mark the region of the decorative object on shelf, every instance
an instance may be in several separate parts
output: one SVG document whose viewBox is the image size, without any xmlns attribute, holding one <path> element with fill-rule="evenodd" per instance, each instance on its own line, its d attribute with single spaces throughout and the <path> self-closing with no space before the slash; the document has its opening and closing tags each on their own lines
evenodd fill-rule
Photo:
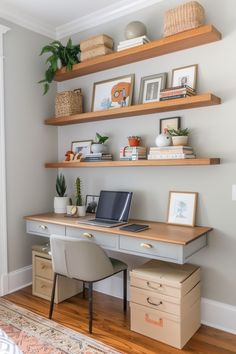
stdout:
<svg viewBox="0 0 236 354">
<path fill-rule="evenodd" d="M 56 191 L 58 195 L 57 197 L 54 197 L 54 213 L 66 213 L 66 206 L 70 204 L 70 198 L 65 195 L 67 187 L 66 184 L 65 178 L 63 174 L 59 174 L 61 175 L 57 175 L 56 182 Z"/>
<path fill-rule="evenodd" d="M 165 89 L 161 90 L 160 95 L 160 101 L 165 101 L 169 100 L 182 98 L 194 96 L 196 95 L 196 91 L 187 85 L 183 85 L 185 86 L 178 86 L 172 87 Z"/>
<path fill-rule="evenodd" d="M 107 80 L 94 83 L 93 92 L 92 106 L 91 111 L 99 111 L 112 109 L 121 107 L 125 107 L 131 105 L 133 92 L 134 78 L 134 73 L 129 75 L 123 76 Z"/>
<path fill-rule="evenodd" d="M 129 146 L 133 147 L 135 146 L 139 146 L 141 141 L 141 137 L 139 136 L 129 136 L 128 139 Z"/>
<path fill-rule="evenodd" d="M 126 146 L 120 149 L 120 160 L 126 160 L 130 161 L 137 160 L 146 159 L 147 150 L 146 147 L 142 146 Z"/>
<path fill-rule="evenodd" d="M 56 94 L 55 103 L 55 116 L 57 117 L 68 116 L 81 113 L 83 112 L 83 97 L 80 88 L 74 90 L 61 92 Z"/>
<path fill-rule="evenodd" d="M 101 35 L 94 36 L 87 39 L 81 41 L 80 44 L 81 54 L 80 58 L 81 62 L 83 62 L 97 57 L 100 56 L 112 53 L 113 43 L 113 39 L 109 36 L 105 34 L 99 34 Z"/>
<path fill-rule="evenodd" d="M 87 154 L 86 154 L 83 160 L 83 161 L 87 162 L 98 161 L 96 162 L 101 161 L 109 161 L 113 160 L 113 155 L 109 153 L 101 152 L 97 152 L 99 153 L 93 152 L 95 153 Z"/>
<path fill-rule="evenodd" d="M 49 66 L 45 73 L 45 78 L 38 83 L 42 83 L 44 88 L 44 95 L 49 91 L 49 85 L 52 81 L 56 72 L 60 67 L 60 65 L 65 66 L 67 71 L 71 71 L 73 67 L 73 64 L 79 63 L 78 55 L 80 52 L 80 45 L 73 45 L 70 37 L 65 47 L 62 45 L 60 41 L 54 41 L 47 45 L 42 48 L 40 55 L 47 53 L 51 55 L 47 58 L 46 62 Z"/>
<path fill-rule="evenodd" d="M 165 128 L 164 133 L 160 134 L 156 137 L 155 142 L 156 146 L 161 147 L 163 147 L 171 145 L 172 141 L 171 136 L 167 129 L 166 130 Z"/>
<path fill-rule="evenodd" d="M 77 206 L 73 205 L 67 205 L 66 210 L 66 215 L 69 216 L 76 216 L 78 209 L 77 211 Z"/>
<path fill-rule="evenodd" d="M 134 22 L 130 22 L 126 27 L 124 33 L 125 37 L 127 40 L 142 36 L 146 35 L 147 32 L 145 24 L 139 21 L 132 21 Z"/>
<path fill-rule="evenodd" d="M 149 38 L 145 35 L 131 39 L 123 41 L 120 41 L 117 47 L 117 51 L 121 51 L 130 48 L 142 45 L 150 42 Z"/>
<path fill-rule="evenodd" d="M 99 199 L 99 196 L 95 195 L 86 195 L 86 203 L 85 201 L 86 209 L 86 213 L 96 213 L 97 208 Z"/>
<path fill-rule="evenodd" d="M 100 135 L 99 133 L 96 133 L 96 142 L 93 142 L 91 146 L 91 149 L 92 153 L 106 153 L 107 151 L 107 145 L 106 147 L 105 143 L 109 138 L 110 137 Z"/>
<path fill-rule="evenodd" d="M 193 65 L 177 68 L 172 70 L 172 74 L 171 85 L 173 87 L 182 86 L 188 85 L 191 89 L 196 90 L 197 74 L 198 69 L 198 65 L 196 64 L 194 65 Z"/>
<path fill-rule="evenodd" d="M 83 155 L 81 154 L 83 153 L 74 153 L 73 151 L 69 150 L 65 153 L 65 160 L 64 160 L 65 162 L 76 161 L 80 161 Z"/>
<path fill-rule="evenodd" d="M 182 192 L 171 191 L 169 194 L 168 216 L 167 221 L 168 223 L 182 225 L 191 226 L 195 226 L 195 222 L 197 203 L 198 193 L 194 192 Z"/>
<path fill-rule="evenodd" d="M 159 133 L 162 134 L 164 133 L 167 128 L 167 130 L 172 129 L 176 129 L 176 130 L 180 128 L 180 117 L 169 117 L 171 118 L 166 118 L 160 119 L 159 128 Z"/>
<path fill-rule="evenodd" d="M 178 146 L 178 145 L 187 146 L 188 142 L 189 130 L 188 128 L 183 128 L 185 129 L 178 128 L 180 129 L 168 129 L 168 131 L 172 138 L 172 141 L 173 145 Z"/>
<path fill-rule="evenodd" d="M 71 150 L 75 155 L 79 153 L 80 154 L 81 154 L 83 158 L 86 154 L 91 153 L 91 148 L 93 141 L 94 140 L 85 140 L 81 141 L 72 141 L 71 146 Z"/>
<path fill-rule="evenodd" d="M 86 208 L 84 204 L 83 205 L 83 200 L 81 192 L 81 180 L 78 176 L 76 179 L 75 185 L 76 189 L 76 204 L 78 212 L 78 216 L 80 216 L 82 217 L 86 215 Z"/>
<path fill-rule="evenodd" d="M 149 76 L 143 77 L 141 79 L 140 89 L 139 98 L 139 102 L 140 104 L 159 101 L 160 97 L 160 90 L 165 88 L 166 86 L 167 77 L 167 73 L 160 73 L 162 74 L 157 74 Z"/>
<path fill-rule="evenodd" d="M 181 5 L 173 9 L 167 11 L 164 16 L 164 37 L 168 36 L 184 31 L 191 29 L 196 28 L 204 24 L 205 19 L 204 8 L 196 1 L 191 1 Z"/>
<path fill-rule="evenodd" d="M 148 159 L 149 160 L 160 160 L 165 159 L 163 160 L 170 159 L 193 159 L 197 158 L 193 151 L 193 148 L 188 146 L 168 146 L 166 147 L 151 147 L 149 152 Z"/>
</svg>

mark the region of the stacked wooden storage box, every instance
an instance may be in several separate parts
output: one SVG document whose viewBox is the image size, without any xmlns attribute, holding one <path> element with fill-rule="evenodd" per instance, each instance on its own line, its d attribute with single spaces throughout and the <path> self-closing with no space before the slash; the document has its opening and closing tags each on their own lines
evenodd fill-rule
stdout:
<svg viewBox="0 0 236 354">
<path fill-rule="evenodd" d="M 112 53 L 113 43 L 113 39 L 107 35 L 106 34 L 102 34 L 100 35 L 94 36 L 80 42 L 80 48 L 81 52 L 80 57 L 80 61 L 83 62 L 97 57 L 100 56 Z"/>
<path fill-rule="evenodd" d="M 134 269 L 130 274 L 131 278 L 131 330 L 181 349 L 198 329 L 200 326 L 200 268 L 190 264 L 179 265 L 160 261 L 153 260 L 148 262 L 139 268 Z"/>
</svg>

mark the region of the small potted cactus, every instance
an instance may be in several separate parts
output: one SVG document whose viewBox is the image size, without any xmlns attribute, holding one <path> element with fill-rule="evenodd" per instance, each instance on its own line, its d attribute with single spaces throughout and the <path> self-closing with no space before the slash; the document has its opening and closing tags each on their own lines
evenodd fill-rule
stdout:
<svg viewBox="0 0 236 354">
<path fill-rule="evenodd" d="M 93 143 L 92 144 L 91 149 L 93 153 L 106 153 L 107 151 L 107 145 L 106 147 L 105 143 L 109 138 L 110 137 L 100 135 L 99 133 L 96 133 L 96 141 Z"/>
<path fill-rule="evenodd" d="M 59 174 L 61 175 L 57 175 L 56 182 L 56 191 L 58 196 L 54 197 L 54 212 L 57 213 L 66 213 L 67 209 L 66 210 L 66 206 L 70 204 L 70 198 L 66 196 L 66 190 L 67 188 L 65 178 L 63 174 Z"/>
<path fill-rule="evenodd" d="M 174 146 L 186 146 L 188 144 L 188 140 L 189 130 L 188 128 L 183 128 L 185 129 L 178 128 L 180 129 L 169 129 L 168 131 L 172 138 L 172 142 Z"/>
<path fill-rule="evenodd" d="M 81 192 L 81 180 L 78 176 L 75 183 L 76 191 L 76 204 L 78 212 L 78 216 L 85 216 L 86 214 L 86 208 L 84 204 L 83 205 L 83 200 Z"/>
</svg>

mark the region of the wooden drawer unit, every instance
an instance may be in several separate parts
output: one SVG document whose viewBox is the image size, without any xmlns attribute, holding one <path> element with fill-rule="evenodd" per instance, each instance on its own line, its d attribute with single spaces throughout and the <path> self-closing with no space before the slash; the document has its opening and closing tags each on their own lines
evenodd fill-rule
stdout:
<svg viewBox="0 0 236 354">
<path fill-rule="evenodd" d="M 110 234 L 102 232 L 86 229 L 73 228 L 67 227 L 66 230 L 66 236 L 74 237 L 78 238 L 82 240 L 88 240 L 92 242 L 96 242 L 98 244 L 103 248 L 113 250 L 117 250 L 118 248 L 118 242 L 119 236 L 114 234 Z"/>
<path fill-rule="evenodd" d="M 131 282 L 131 287 L 130 291 L 131 297 L 131 329 L 137 332 L 166 343 L 178 348 L 182 348 L 200 326 L 200 268 L 190 264 L 179 265 L 155 260 L 152 260 L 138 268 L 133 270 L 130 274 Z"/>
<path fill-rule="evenodd" d="M 27 230 L 27 233 L 35 235 L 45 236 L 46 237 L 50 237 L 51 234 L 64 235 L 65 235 L 65 227 L 66 226 L 47 223 L 42 222 L 32 221 L 27 220 L 26 226 Z"/>
<path fill-rule="evenodd" d="M 50 301 L 51 298 L 51 294 L 53 282 L 53 274 L 51 257 L 48 253 L 49 249 L 47 246 L 37 245 L 32 247 L 32 268 L 33 268 L 32 290 L 32 294 Z M 64 301 L 64 300 L 73 296 L 82 291 L 82 283 L 76 280 L 63 277 L 59 275 L 56 287 L 55 298 L 55 304 Z"/>
</svg>

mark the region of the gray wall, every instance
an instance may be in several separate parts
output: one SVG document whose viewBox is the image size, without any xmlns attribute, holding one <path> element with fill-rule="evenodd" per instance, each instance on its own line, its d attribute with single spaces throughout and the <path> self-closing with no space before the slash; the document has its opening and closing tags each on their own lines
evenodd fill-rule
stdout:
<svg viewBox="0 0 236 354">
<path fill-rule="evenodd" d="M 199 192 L 199 200 L 197 214 L 197 224 L 211 226 L 215 229 L 209 236 L 209 247 L 199 252 L 190 261 L 202 267 L 202 293 L 204 297 L 230 304 L 236 305 L 236 279 L 235 234 L 236 224 L 235 220 L 236 204 L 231 199 L 231 185 L 236 182 L 235 131 L 236 95 L 235 49 L 236 37 L 236 2 L 232 0 L 221 1 L 211 0 L 200 0 L 201 4 L 205 7 L 207 22 L 215 25 L 223 34 L 223 41 L 191 49 L 93 74 L 59 84 L 59 91 L 81 87 L 84 93 L 86 110 L 90 110 L 93 82 L 99 81 L 135 72 L 135 81 L 134 102 L 137 102 L 141 77 L 167 71 L 170 77 L 171 69 L 197 63 L 199 64 L 198 88 L 199 92 L 212 92 L 222 98 L 222 105 L 197 109 L 121 119 L 103 121 L 63 127 L 59 128 L 59 160 L 63 160 L 65 151 L 69 149 L 71 141 L 94 138 L 96 131 L 110 136 L 109 142 L 110 150 L 117 159 L 120 147 L 127 143 L 126 136 L 135 134 L 141 135 L 146 146 L 153 146 L 159 127 L 159 118 L 180 115 L 182 126 L 191 128 L 191 143 L 198 156 L 222 157 L 222 164 L 218 166 L 196 167 L 122 168 L 107 168 L 64 170 L 69 185 L 73 194 L 75 176 L 81 176 L 83 183 L 83 194 L 97 194 L 103 188 L 132 190 L 134 194 L 131 216 L 143 219 L 166 221 L 168 193 L 170 190 Z M 98 33 L 106 33 L 112 36 L 117 42 L 123 38 L 123 30 L 126 24 L 135 19 L 141 20 L 147 24 L 150 39 L 162 36 L 163 11 L 183 1 L 166 0 L 160 4 L 71 37 L 76 41 Z M 128 261 L 131 268 L 134 264 L 142 260 L 132 258 Z"/>
<path fill-rule="evenodd" d="M 56 171 L 44 169 L 44 163 L 48 160 L 54 160 L 57 155 L 57 130 L 43 125 L 44 118 L 53 115 L 53 103 L 55 91 L 55 83 L 47 96 L 42 97 L 42 88 L 37 83 L 43 76 L 45 68 L 44 62 L 45 58 L 39 57 L 40 49 L 51 40 L 50 39 L 3 20 L 0 22 L 12 29 L 4 36 L 5 64 L 5 101 L 6 135 L 6 153 L 7 187 L 8 249 L 9 271 L 13 271 L 31 264 L 31 244 L 46 241 L 27 235 L 25 230 L 24 215 L 52 210 L 53 205 L 54 187 Z"/>
</svg>

